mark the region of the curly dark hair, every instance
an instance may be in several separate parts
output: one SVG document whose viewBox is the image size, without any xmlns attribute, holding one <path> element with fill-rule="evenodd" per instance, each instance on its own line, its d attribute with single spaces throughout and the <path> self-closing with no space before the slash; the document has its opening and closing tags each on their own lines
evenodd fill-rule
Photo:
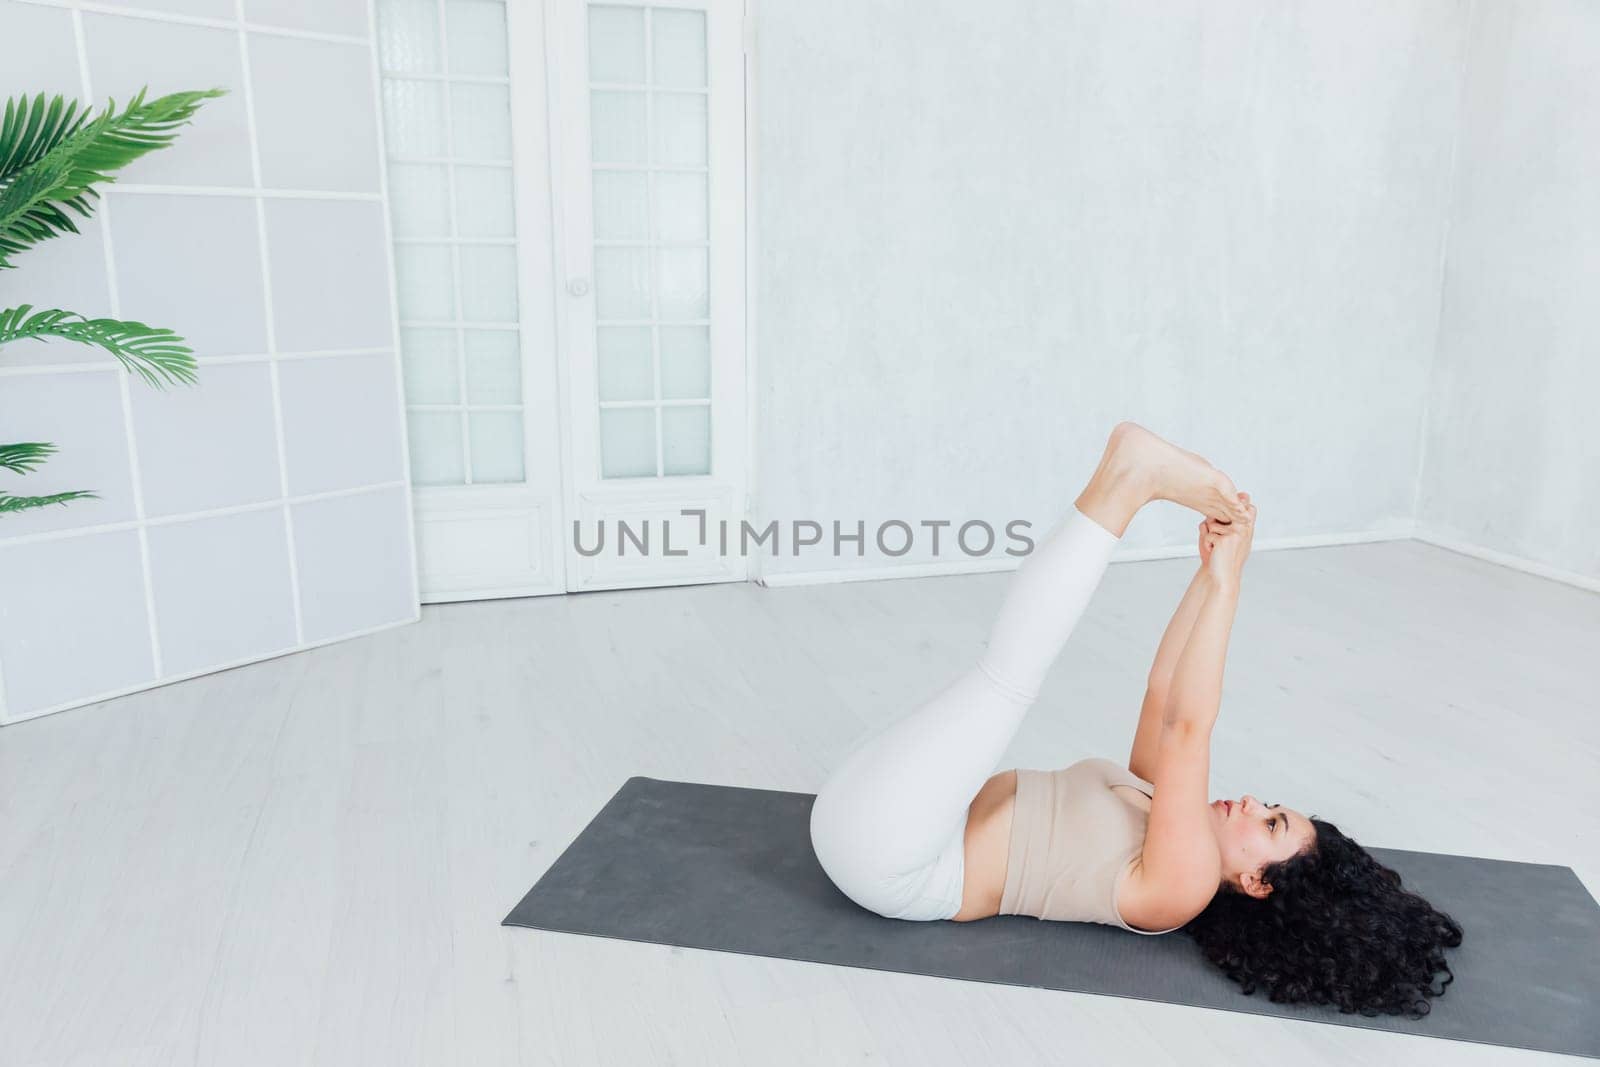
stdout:
<svg viewBox="0 0 1600 1067">
<path fill-rule="evenodd" d="M 1273 889 L 1263 900 L 1224 886 L 1203 912 L 1184 927 L 1205 954 L 1248 994 L 1263 988 L 1273 1003 L 1335 1004 L 1342 1013 L 1385 1014 L 1422 1018 L 1430 1009 L 1428 998 L 1441 996 L 1454 977 L 1442 950 L 1462 943 L 1459 923 L 1401 885 L 1401 877 L 1330 823 L 1312 818 L 1316 843 L 1288 860 L 1265 866 L 1260 875 Z"/>
</svg>

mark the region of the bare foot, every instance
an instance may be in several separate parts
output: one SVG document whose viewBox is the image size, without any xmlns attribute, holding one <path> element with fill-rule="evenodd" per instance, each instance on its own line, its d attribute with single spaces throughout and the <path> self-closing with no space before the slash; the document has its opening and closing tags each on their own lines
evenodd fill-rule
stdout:
<svg viewBox="0 0 1600 1067">
<path fill-rule="evenodd" d="M 1113 427 L 1101 465 L 1112 477 L 1133 479 L 1146 483 L 1151 498 L 1164 499 L 1184 505 L 1220 521 L 1239 521 L 1249 516 L 1231 479 L 1198 454 L 1181 449 L 1136 423 L 1124 421 Z"/>
</svg>

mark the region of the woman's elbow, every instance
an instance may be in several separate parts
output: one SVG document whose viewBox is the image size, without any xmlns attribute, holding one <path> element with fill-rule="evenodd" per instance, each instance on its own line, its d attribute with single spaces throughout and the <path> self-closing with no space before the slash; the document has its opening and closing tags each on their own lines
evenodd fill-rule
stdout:
<svg viewBox="0 0 1600 1067">
<path fill-rule="evenodd" d="M 1181 747 L 1187 747 L 1195 745 L 1209 745 L 1214 716 L 1209 718 L 1195 717 L 1181 714 L 1172 715 L 1174 709 L 1168 708 L 1169 714 L 1163 724 L 1162 733 L 1163 743 L 1169 743 Z"/>
</svg>

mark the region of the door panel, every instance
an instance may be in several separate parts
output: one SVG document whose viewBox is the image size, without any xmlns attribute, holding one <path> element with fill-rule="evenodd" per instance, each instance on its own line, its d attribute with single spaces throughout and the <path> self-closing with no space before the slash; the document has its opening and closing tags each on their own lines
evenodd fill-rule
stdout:
<svg viewBox="0 0 1600 1067">
<path fill-rule="evenodd" d="M 745 559 L 720 553 L 719 522 L 736 532 L 746 510 L 744 331 L 744 164 L 742 7 L 722 0 L 666 6 L 551 0 L 553 129 L 558 266 L 565 283 L 557 302 L 570 450 L 568 513 L 579 525 L 578 535 L 564 538 L 570 589 L 743 580 Z M 618 539 L 624 521 L 636 537 L 649 528 L 649 551 Z M 606 546 L 595 556 L 580 551 L 578 544 Z"/>
<path fill-rule="evenodd" d="M 744 85 L 741 5 L 723 0 L 675 4 L 495 3 L 490 0 L 377 0 L 390 201 L 422 595 L 428 601 L 744 579 L 745 558 L 719 551 L 724 528 L 736 537 L 747 510 L 744 342 Z"/>
<path fill-rule="evenodd" d="M 389 192 L 422 599 L 429 602 L 564 592 L 560 394 L 555 347 L 544 21 L 539 6 L 467 0 L 376 0 Z"/>
</svg>

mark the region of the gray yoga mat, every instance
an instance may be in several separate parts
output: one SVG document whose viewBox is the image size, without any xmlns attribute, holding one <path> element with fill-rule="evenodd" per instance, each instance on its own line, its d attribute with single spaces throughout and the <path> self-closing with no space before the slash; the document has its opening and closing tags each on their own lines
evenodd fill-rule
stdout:
<svg viewBox="0 0 1600 1067">
<path fill-rule="evenodd" d="M 506 918 L 504 925 L 865 968 L 1145 999 L 1600 1058 L 1600 908 L 1570 868 L 1387 849 L 1371 849 L 1410 886 L 1462 923 L 1465 943 L 1447 954 L 1457 978 L 1423 1021 L 1341 1014 L 1334 1008 L 1275 1005 L 1259 993 L 1248 997 L 1205 961 L 1182 933 L 1148 938 L 1105 926 L 1004 915 L 970 923 L 889 920 L 855 905 L 832 884 L 817 862 L 809 840 L 810 794 L 632 777 L 625 783 Z"/>
</svg>

